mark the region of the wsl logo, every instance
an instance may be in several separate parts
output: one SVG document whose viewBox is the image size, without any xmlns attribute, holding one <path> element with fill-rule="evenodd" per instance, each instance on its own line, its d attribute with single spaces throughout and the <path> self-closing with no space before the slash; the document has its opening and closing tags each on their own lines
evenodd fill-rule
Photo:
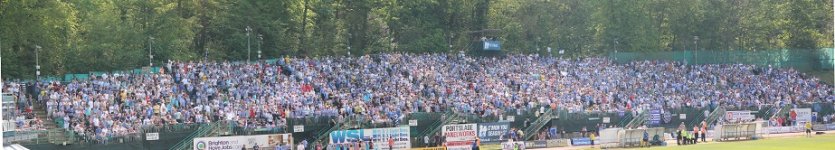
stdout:
<svg viewBox="0 0 835 150">
<path fill-rule="evenodd" d="M 200 141 L 196 144 L 195 148 L 198 150 L 202 150 L 206 149 L 206 143 L 204 141 Z"/>
<path fill-rule="evenodd" d="M 331 143 L 337 144 L 349 142 L 358 141 L 358 139 L 362 138 L 363 134 L 361 130 L 345 130 L 341 131 L 335 131 L 330 133 L 331 141 Z"/>
</svg>

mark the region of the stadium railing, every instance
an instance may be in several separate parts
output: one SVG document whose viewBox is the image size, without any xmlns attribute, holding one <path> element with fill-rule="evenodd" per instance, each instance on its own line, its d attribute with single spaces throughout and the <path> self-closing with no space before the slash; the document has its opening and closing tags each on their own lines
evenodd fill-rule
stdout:
<svg viewBox="0 0 835 150">
<path fill-rule="evenodd" d="M 171 150 L 184 150 L 191 149 L 192 147 L 193 142 L 194 138 L 203 137 L 211 133 L 214 127 L 218 126 L 219 123 L 223 123 L 222 120 L 221 122 L 217 122 L 204 124 L 201 124 L 198 129 L 179 142 L 175 145 L 171 147 Z"/>
<path fill-rule="evenodd" d="M 784 105 L 783 105 L 780 110 L 775 113 L 774 114 L 774 115 L 769 118 L 777 118 L 775 117 L 783 116 L 787 115 L 790 111 L 792 107 L 792 105 L 788 104 Z"/>
<path fill-rule="evenodd" d="M 335 125 L 331 127 L 326 130 L 316 133 L 317 136 L 314 137 L 317 138 L 313 141 L 328 141 L 327 138 L 329 138 L 331 132 L 336 131 L 341 128 L 342 125 L 343 127 L 343 123 L 339 122 L 337 123 L 335 123 Z"/>
<path fill-rule="evenodd" d="M 525 134 L 524 140 L 528 140 L 532 138 L 537 135 L 538 131 L 553 119 L 553 109 L 548 108 L 537 120 L 536 120 L 527 128 L 523 130 Z"/>
<path fill-rule="evenodd" d="M 633 118 L 634 120 L 635 113 L 634 115 L 631 111 L 627 111 L 626 113 L 625 111 L 624 118 L 621 119 L 617 125 L 619 127 L 625 127 L 628 123 L 632 121 Z"/>
<path fill-rule="evenodd" d="M 643 111 L 636 117 L 629 122 L 625 127 L 627 129 L 631 129 L 636 128 L 643 124 L 645 122 L 649 115 L 649 111 Z"/>
</svg>

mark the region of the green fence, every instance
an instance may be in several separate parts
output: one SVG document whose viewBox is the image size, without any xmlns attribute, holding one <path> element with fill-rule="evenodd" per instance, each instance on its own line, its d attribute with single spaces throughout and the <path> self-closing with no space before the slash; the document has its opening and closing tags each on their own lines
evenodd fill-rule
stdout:
<svg viewBox="0 0 835 150">
<path fill-rule="evenodd" d="M 787 49 L 767 50 L 753 51 L 731 50 L 697 50 L 641 52 L 613 52 L 606 55 L 617 63 L 627 63 L 633 61 L 652 60 L 675 61 L 681 62 L 687 64 L 748 64 L 760 66 L 766 66 L 770 65 L 774 67 L 793 68 L 797 70 L 817 77 L 828 84 L 835 84 L 835 49 L 831 48 L 824 48 L 820 49 Z"/>
<path fill-rule="evenodd" d="M 629 52 L 609 53 L 609 57 L 619 63 L 623 63 L 631 61 L 646 60 L 663 60 L 685 62 L 688 64 L 736 64 L 771 65 L 777 67 L 791 67 L 802 71 L 825 70 L 832 70 L 835 63 L 833 48 L 824 48 L 822 49 L 786 49 L 774 50 L 752 51 L 724 50 L 696 50 L 676 51 L 654 52 Z"/>
</svg>

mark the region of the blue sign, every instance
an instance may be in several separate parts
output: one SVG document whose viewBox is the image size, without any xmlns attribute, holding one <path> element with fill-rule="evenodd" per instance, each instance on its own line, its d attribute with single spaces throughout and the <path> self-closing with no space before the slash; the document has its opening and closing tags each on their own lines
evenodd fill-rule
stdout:
<svg viewBox="0 0 835 150">
<path fill-rule="evenodd" d="M 579 145 L 591 145 L 591 140 L 588 138 L 573 138 L 571 139 L 572 145 L 578 146 Z"/>
<path fill-rule="evenodd" d="M 334 131 L 330 133 L 331 143 L 343 143 L 354 142 L 358 141 L 364 137 L 362 130 L 342 130 L 340 131 Z"/>
<path fill-rule="evenodd" d="M 330 144 L 341 144 L 353 142 L 361 140 L 366 141 L 374 141 L 375 147 L 387 147 L 388 143 L 389 142 L 385 142 L 390 138 L 394 141 L 394 149 L 406 149 L 411 148 L 410 141 L 410 134 L 408 126 L 399 126 L 401 127 L 387 128 L 361 129 L 355 130 L 345 130 L 335 131 L 330 133 Z"/>
<path fill-rule="evenodd" d="M 509 122 L 497 122 L 495 123 L 484 123 L 478 124 L 478 130 L 477 134 L 479 138 L 482 142 L 498 142 L 502 140 L 504 134 L 508 132 L 510 127 Z"/>
<path fill-rule="evenodd" d="M 651 126 L 657 126 L 661 124 L 662 117 L 661 114 L 661 110 L 659 109 L 653 109 L 651 110 L 650 111 L 650 115 L 648 121 L 649 121 L 648 125 Z"/>
<path fill-rule="evenodd" d="M 500 42 L 498 41 L 483 41 L 483 50 L 493 51 L 497 51 L 501 50 L 500 46 Z"/>
</svg>

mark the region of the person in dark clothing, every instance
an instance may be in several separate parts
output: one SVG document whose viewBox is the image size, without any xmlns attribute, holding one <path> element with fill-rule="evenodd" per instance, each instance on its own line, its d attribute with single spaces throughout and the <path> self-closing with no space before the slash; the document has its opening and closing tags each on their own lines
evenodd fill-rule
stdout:
<svg viewBox="0 0 835 150">
<path fill-rule="evenodd" d="M 700 135 L 699 135 L 698 131 L 694 131 L 694 137 L 696 138 L 693 138 L 693 142 L 694 144 L 697 143 Z"/>
<path fill-rule="evenodd" d="M 676 131 L 676 137 L 675 135 L 676 139 L 677 145 L 681 145 L 682 136 L 681 131 L 680 129 Z"/>
</svg>

